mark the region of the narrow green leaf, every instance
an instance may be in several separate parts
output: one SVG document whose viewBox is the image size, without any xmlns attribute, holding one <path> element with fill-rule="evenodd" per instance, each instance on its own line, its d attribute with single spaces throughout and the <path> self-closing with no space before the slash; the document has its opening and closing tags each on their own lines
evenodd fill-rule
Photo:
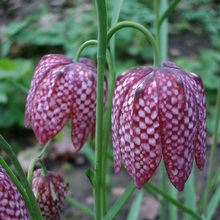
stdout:
<svg viewBox="0 0 220 220">
<path fill-rule="evenodd" d="M 127 219 L 128 220 L 137 220 L 139 215 L 140 210 L 143 197 L 144 191 L 142 190 L 140 190 L 137 194 L 134 200 L 134 202 L 133 202 L 128 214 Z"/>
<path fill-rule="evenodd" d="M 178 217 L 178 211 L 177 206 L 172 203 L 169 203 L 169 219 L 172 220 L 176 220 Z M 178 199 L 178 193 L 176 189 L 175 189 L 173 185 L 169 184 L 169 188 L 170 196 L 172 196 L 173 199 L 176 200 Z"/>
<path fill-rule="evenodd" d="M 88 177 L 89 180 L 93 187 L 94 185 L 94 172 L 92 170 L 88 169 L 85 171 L 87 177 Z"/>
<path fill-rule="evenodd" d="M 217 189 L 209 201 L 207 208 L 207 214 L 206 218 L 207 220 L 211 220 L 213 216 L 214 215 L 217 208 L 219 204 L 220 200 L 220 184 Z"/>
<path fill-rule="evenodd" d="M 67 198 L 66 196 L 66 201 L 70 203 L 72 205 L 76 207 L 82 211 L 82 212 L 87 214 L 88 216 L 93 217 L 94 217 L 94 212 L 90 209 L 78 201 L 73 198 L 72 198 L 68 196 Z"/>
<path fill-rule="evenodd" d="M 188 180 L 185 185 L 184 196 L 184 202 L 185 206 L 189 207 L 191 210 L 196 211 L 195 195 L 194 180 L 194 172 L 193 170 Z M 189 219 L 189 215 L 185 213 L 184 214 L 184 220 L 188 220 Z"/>
<path fill-rule="evenodd" d="M 114 218 L 121 209 L 125 204 L 129 198 L 130 198 L 136 187 L 135 186 L 133 181 L 131 181 L 130 184 L 129 184 L 124 192 L 114 204 L 110 209 L 107 214 L 104 218 L 103 220 L 110 220 L 114 219 Z"/>
<path fill-rule="evenodd" d="M 87 159 L 90 163 L 92 165 L 94 165 L 95 161 L 94 163 L 95 154 L 94 151 L 93 151 L 88 143 L 89 142 L 86 142 L 83 147 L 83 153 Z"/>
<path fill-rule="evenodd" d="M 186 206 L 180 202 L 176 200 L 169 195 L 152 184 L 148 182 L 149 183 L 145 184 L 144 188 L 148 191 L 149 187 L 150 188 L 155 191 L 155 192 L 159 194 L 168 201 L 176 206 L 181 210 L 184 212 L 188 213 L 188 214 L 196 219 L 201 219 L 203 218 L 199 215 L 200 214 L 196 212 Z"/>
</svg>

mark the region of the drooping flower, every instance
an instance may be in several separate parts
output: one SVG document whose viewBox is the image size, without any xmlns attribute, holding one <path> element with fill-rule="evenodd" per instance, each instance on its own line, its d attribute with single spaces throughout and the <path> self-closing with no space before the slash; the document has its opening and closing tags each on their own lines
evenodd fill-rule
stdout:
<svg viewBox="0 0 220 220">
<path fill-rule="evenodd" d="M 114 155 L 114 166 L 116 174 L 120 172 L 122 160 L 128 172 L 134 180 L 137 188 L 141 188 L 151 177 L 155 171 L 163 157 L 168 176 L 171 182 L 178 190 L 182 190 L 186 181 L 191 173 L 193 162 L 195 157 L 197 167 L 202 170 L 204 168 L 206 148 L 206 108 L 204 88 L 200 77 L 194 74 L 186 72 L 177 67 L 174 63 L 168 61 L 163 63 L 162 67 L 155 69 L 151 67 L 139 67 L 129 70 L 123 74 L 119 75 L 116 80 L 113 97 L 112 120 L 112 136 Z"/>
<path fill-rule="evenodd" d="M 40 61 L 37 66 L 33 76 L 26 104 L 25 119 L 25 126 L 29 127 L 31 119 L 33 129 L 39 143 L 44 144 L 61 130 L 67 122 L 70 116 L 71 117 L 72 127 L 72 141 L 75 148 L 79 150 L 85 142 L 90 132 L 92 132 L 92 138 L 94 137 L 95 127 L 96 90 L 97 73 L 92 61 L 86 58 L 81 58 L 79 62 L 75 62 L 63 55 L 59 54 L 50 54 L 44 56 Z M 105 83 L 105 94 L 107 90 L 106 80 Z"/>
<path fill-rule="evenodd" d="M 38 169 L 33 172 L 32 188 L 41 211 L 42 217 L 43 215 L 44 220 L 60 220 L 62 211 L 63 210 L 64 202 L 67 193 L 68 187 L 68 183 L 66 183 L 62 177 L 55 173 L 51 171 L 47 171 L 47 175 L 43 176 L 41 169 Z"/>
<path fill-rule="evenodd" d="M 0 165 L 0 219 L 15 219 L 19 220 L 21 219 L 26 220 L 30 220 L 29 216 L 25 203 L 18 190 L 15 186 L 10 178 L 2 167 Z"/>
</svg>

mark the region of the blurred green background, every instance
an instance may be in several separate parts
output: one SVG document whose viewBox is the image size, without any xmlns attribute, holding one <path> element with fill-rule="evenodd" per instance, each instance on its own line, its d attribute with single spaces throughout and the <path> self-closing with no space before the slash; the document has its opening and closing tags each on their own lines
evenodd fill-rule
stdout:
<svg viewBox="0 0 220 220">
<path fill-rule="evenodd" d="M 97 22 L 94 1 L 87 0 L 39 1 L 31 0 L 27 1 L 4 0 L 0 2 L 0 58 L 0 133 L 7 134 L 13 132 L 24 130 L 24 114 L 26 98 L 34 68 L 41 57 L 46 54 L 55 53 L 61 53 L 73 58 L 80 45 L 87 40 L 97 38 Z M 193 0 L 189 1 L 181 1 L 176 8 L 171 14 L 169 21 L 169 59 L 185 70 L 199 74 L 202 78 L 206 90 L 208 115 L 207 113 L 207 129 L 210 135 L 213 131 L 213 128 L 217 86 L 217 82 L 220 76 L 220 4 L 218 0 Z M 126 29 L 117 33 L 116 40 L 116 61 L 117 73 L 139 65 L 152 65 L 152 50 L 143 35 L 134 30 Z M 123 4 L 120 20 L 130 20 L 138 22 L 144 25 L 154 33 L 153 24 L 154 19 L 152 1 L 148 0 L 126 0 Z M 83 52 L 83 56 L 89 57 L 95 60 L 96 56 L 96 47 L 91 46 Z M 111 12 L 113 8 L 114 1 L 108 0 L 109 15 L 109 26 L 112 15 Z"/>
</svg>

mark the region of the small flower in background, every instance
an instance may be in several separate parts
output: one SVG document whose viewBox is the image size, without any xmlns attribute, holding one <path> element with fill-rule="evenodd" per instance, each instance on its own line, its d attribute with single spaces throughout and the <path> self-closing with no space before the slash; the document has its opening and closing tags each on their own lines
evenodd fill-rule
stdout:
<svg viewBox="0 0 220 220">
<path fill-rule="evenodd" d="M 10 219 L 21 220 L 26 220 L 30 219 L 28 213 L 25 203 L 19 192 L 3 168 L 0 165 L 0 219 L 5 220 Z"/>
<path fill-rule="evenodd" d="M 68 184 L 64 181 L 62 177 L 53 172 L 49 171 L 46 172 L 48 172 L 46 176 L 43 175 L 41 169 L 36 169 L 33 174 L 32 187 L 34 193 L 40 208 L 41 212 L 42 215 L 45 220 L 58 220 L 61 218 L 61 214 L 64 204 L 65 197 L 67 193 L 68 188 Z"/>
<path fill-rule="evenodd" d="M 118 76 L 115 86 L 113 99 L 112 120 L 112 135 L 114 155 L 114 165 L 116 173 L 120 172 L 122 160 L 123 159 L 125 167 L 135 182 L 137 188 L 140 188 L 148 181 L 155 171 L 163 157 L 168 176 L 171 182 L 178 190 L 182 190 L 191 172 L 194 158 L 195 158 L 198 169 L 204 169 L 206 149 L 206 109 L 204 88 L 200 77 L 194 74 L 188 73 L 180 69 L 173 62 L 164 62 L 161 68 L 154 69 L 151 67 L 140 67 L 129 70 L 125 73 Z"/>
<path fill-rule="evenodd" d="M 96 93 L 97 73 L 92 61 L 86 58 L 81 58 L 79 62 L 75 62 L 63 55 L 59 54 L 50 54 L 43 57 L 38 64 L 34 73 L 26 103 L 25 120 L 25 126 L 29 127 L 31 119 L 33 129 L 39 143 L 44 144 L 61 130 L 67 122 L 70 116 L 71 117 L 72 127 L 72 141 L 75 148 L 79 150 L 85 142 L 90 132 L 92 132 L 91 138 L 94 138 L 95 128 Z M 105 80 L 105 95 L 107 90 L 107 85 Z"/>
</svg>

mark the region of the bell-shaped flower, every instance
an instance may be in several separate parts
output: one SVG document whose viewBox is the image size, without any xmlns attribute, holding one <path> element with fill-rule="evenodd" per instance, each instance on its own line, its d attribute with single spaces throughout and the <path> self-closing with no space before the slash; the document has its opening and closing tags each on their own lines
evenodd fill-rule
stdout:
<svg viewBox="0 0 220 220">
<path fill-rule="evenodd" d="M 32 187 L 32 189 L 35 195 L 37 201 L 39 205 L 43 219 L 46 220 L 60 220 L 61 218 L 61 214 L 63 210 L 65 198 L 67 193 L 69 184 L 59 175 L 54 172 L 48 170 L 46 175 L 43 174 L 41 169 L 38 169 L 33 172 Z"/>
<path fill-rule="evenodd" d="M 25 116 L 25 126 L 29 127 L 31 119 L 33 130 L 39 143 L 44 144 L 50 139 L 54 137 L 64 126 L 67 122 L 69 118 L 71 118 L 72 126 L 72 141 L 75 148 L 79 150 L 85 142 L 90 132 L 92 132 L 91 138 L 94 138 L 95 126 L 96 98 L 96 90 L 97 72 L 91 60 L 82 57 L 79 62 L 75 62 L 63 55 L 59 54 L 50 54 L 44 56 L 39 62 L 34 73 L 27 98 Z M 105 81 L 105 92 L 106 94 L 107 86 Z"/>
<path fill-rule="evenodd" d="M 113 97 L 112 122 L 112 136 L 114 155 L 114 167 L 116 173 L 120 172 L 122 160 L 124 161 L 124 165 L 130 175 L 134 180 L 137 188 L 141 188 L 151 177 L 157 168 L 163 156 L 163 158 L 168 176 L 171 182 L 178 190 L 182 190 L 186 181 L 191 173 L 194 158 L 199 169 L 203 169 L 205 163 L 206 143 L 206 105 L 204 89 L 200 77 L 194 74 L 186 72 L 177 67 L 173 62 L 164 62 L 161 68 L 155 68 L 145 66 L 132 69 L 118 76 L 116 80 Z"/>
<path fill-rule="evenodd" d="M 26 205 L 20 193 L 4 169 L 0 165 L 0 219 L 2 220 L 17 219 L 28 220 L 30 219 Z"/>
</svg>

